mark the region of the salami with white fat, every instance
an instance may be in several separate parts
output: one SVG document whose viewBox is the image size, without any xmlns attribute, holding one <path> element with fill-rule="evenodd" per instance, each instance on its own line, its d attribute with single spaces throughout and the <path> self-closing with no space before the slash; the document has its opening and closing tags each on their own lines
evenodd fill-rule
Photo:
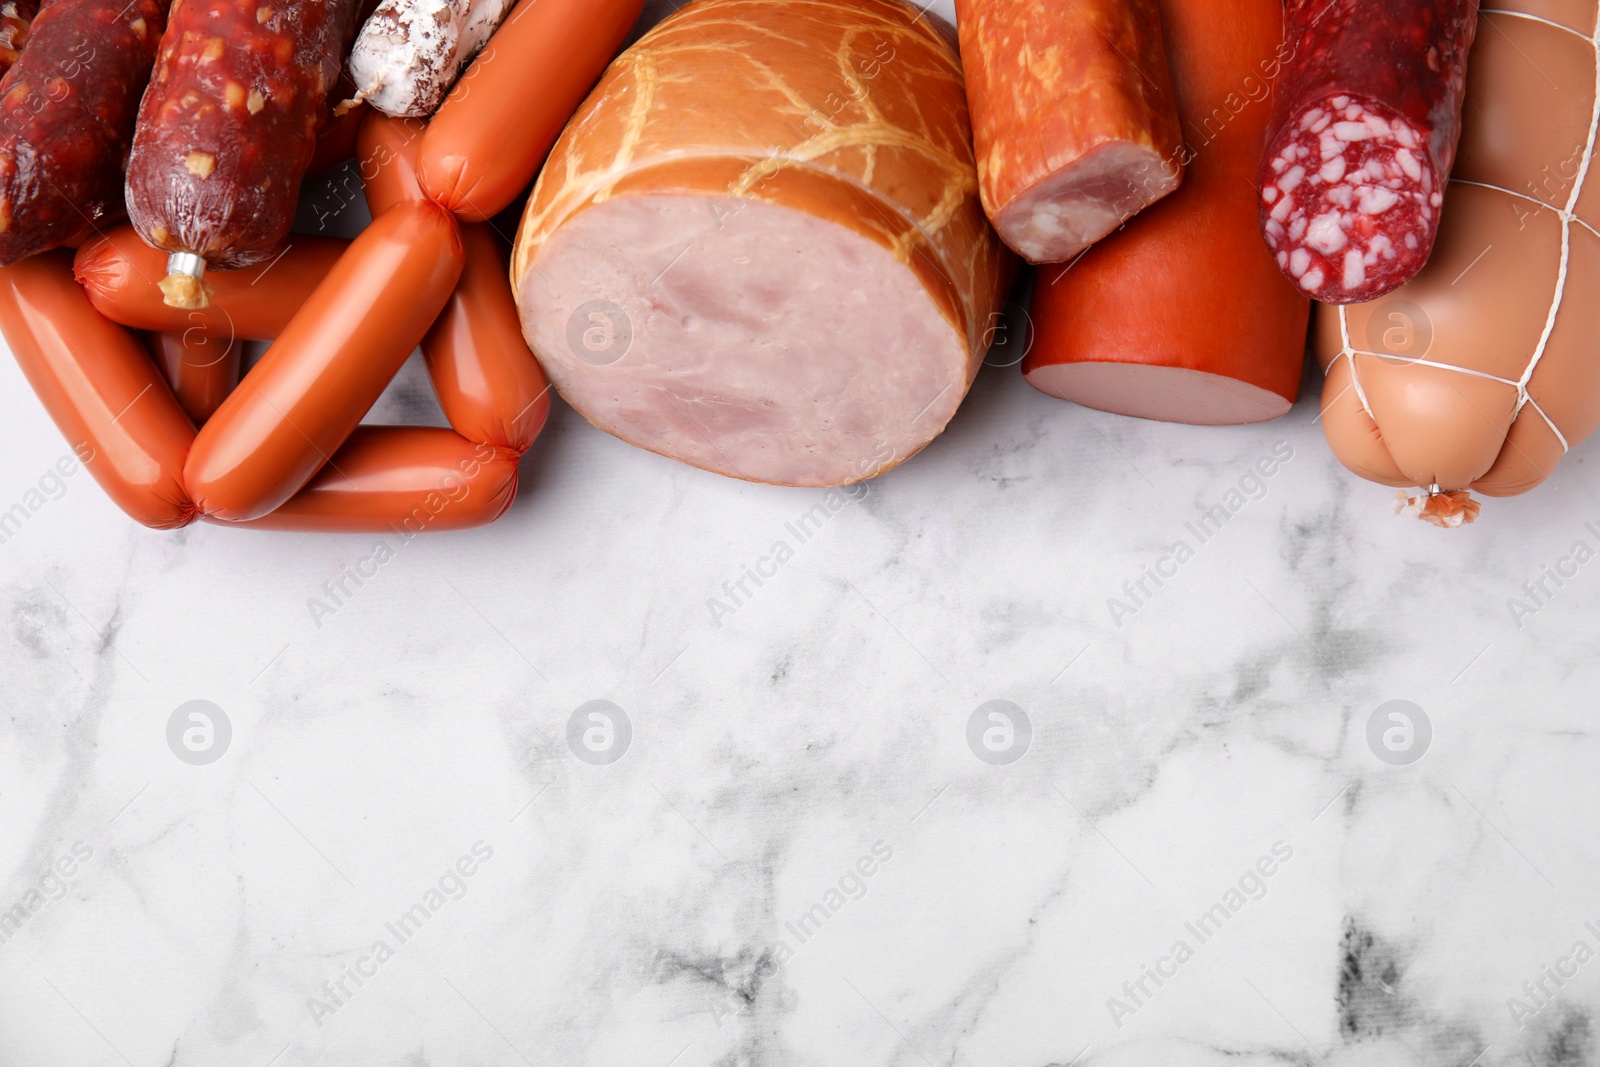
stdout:
<svg viewBox="0 0 1600 1067">
<path fill-rule="evenodd" d="M 1378 6 L 1364 0 L 1289 0 L 1288 42 L 1294 53 L 1285 68 L 1259 185 L 1262 232 L 1281 270 L 1305 292 L 1323 303 L 1344 304 L 1374 299 L 1405 284 L 1422 269 L 1432 251 L 1460 133 L 1467 60 L 1478 22 L 1478 0 L 1395 0 Z"/>
<path fill-rule="evenodd" d="M 496 30 L 512 5 L 510 0 L 385 0 L 363 25 L 350 56 L 349 68 L 359 90 L 354 100 L 367 102 L 376 110 L 395 117 L 424 118 L 436 111 L 462 69 Z"/>
</svg>

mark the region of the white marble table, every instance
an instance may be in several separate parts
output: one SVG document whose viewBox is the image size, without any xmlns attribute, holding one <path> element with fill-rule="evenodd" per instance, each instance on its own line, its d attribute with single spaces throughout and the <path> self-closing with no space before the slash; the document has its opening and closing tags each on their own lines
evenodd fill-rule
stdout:
<svg viewBox="0 0 1600 1067">
<path fill-rule="evenodd" d="M 745 486 L 625 447 L 561 407 L 525 466 L 522 499 L 494 528 L 400 541 L 374 563 L 375 537 L 143 531 L 124 519 L 81 471 L 56 483 L 48 473 L 66 449 L 9 359 L 0 360 L 0 511 L 42 487 L 45 501 L 0 547 L 0 1063 L 8 1067 L 364 1067 L 368 1065 L 1158 1067 L 1285 1064 L 1574 1067 L 1600 1062 L 1600 805 L 1595 604 L 1600 567 L 1562 564 L 1578 543 L 1600 548 L 1594 445 L 1577 448 L 1549 488 L 1488 506 L 1477 527 L 1446 533 L 1388 513 L 1389 493 L 1339 469 L 1315 425 L 1315 382 L 1289 418 L 1262 427 L 1210 430 L 1144 423 L 1081 410 L 1032 392 L 1010 368 L 987 368 L 951 429 L 911 464 L 848 495 Z M 379 406 L 380 419 L 439 421 L 414 366 Z"/>
</svg>

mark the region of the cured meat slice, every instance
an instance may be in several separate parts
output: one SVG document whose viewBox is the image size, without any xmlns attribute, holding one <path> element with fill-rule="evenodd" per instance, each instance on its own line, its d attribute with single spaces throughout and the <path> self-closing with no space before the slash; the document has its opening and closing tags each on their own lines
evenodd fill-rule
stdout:
<svg viewBox="0 0 1600 1067">
<path fill-rule="evenodd" d="M 1478 0 L 1394 0 L 1378 6 L 1363 0 L 1291 0 L 1288 39 L 1295 51 L 1285 65 L 1260 182 L 1262 232 L 1281 270 L 1315 300 L 1340 304 L 1374 299 L 1404 284 L 1423 267 L 1434 246 L 1445 189 L 1459 143 L 1468 54 L 1477 28 Z"/>
<path fill-rule="evenodd" d="M 525 334 L 559 392 L 595 425 L 642 447 L 722 474 L 770 483 L 826 487 L 870 478 L 920 450 L 948 424 L 979 367 L 992 320 L 1002 303 L 1012 262 L 981 212 L 958 58 L 947 37 L 913 7 L 895 0 L 830 0 L 782 6 L 761 0 L 698 0 L 671 16 L 615 62 L 553 149 L 523 218 L 511 270 Z"/>
<path fill-rule="evenodd" d="M 1065 262 L 1122 224 L 1127 218 L 1176 189 L 1182 179 L 1182 142 L 1162 33 L 1158 0 L 1081 0 L 1060 4 L 1023 0 L 956 0 L 983 204 L 1002 240 L 1032 263 Z"/>
</svg>

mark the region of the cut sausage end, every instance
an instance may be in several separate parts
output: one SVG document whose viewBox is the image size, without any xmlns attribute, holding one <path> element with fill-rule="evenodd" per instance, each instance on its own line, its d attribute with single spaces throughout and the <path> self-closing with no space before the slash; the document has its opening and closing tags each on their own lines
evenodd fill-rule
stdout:
<svg viewBox="0 0 1600 1067">
<path fill-rule="evenodd" d="M 579 212 L 546 240 L 516 281 L 525 334 L 557 389 L 573 407 L 602 429 L 639 446 L 711 471 L 759 482 L 804 486 L 839 486 L 872 477 L 917 452 L 947 425 L 969 386 L 975 365 L 968 340 L 939 309 L 916 273 L 887 249 L 849 228 L 781 205 L 723 197 L 658 194 L 609 200 Z"/>
<path fill-rule="evenodd" d="M 1149 147 L 1115 141 L 1099 147 L 1068 168 L 1053 173 L 1019 195 L 993 217 L 994 226 L 1007 245 L 1034 264 L 1066 262 L 1122 225 L 1127 219 L 1180 187 L 1181 173 L 1174 161 L 1164 159 Z"/>
<path fill-rule="evenodd" d="M 1392 110 L 1348 96 L 1306 107 L 1282 128 L 1266 156 L 1260 189 L 1260 217 L 1264 237 L 1284 275 L 1315 300 L 1334 305 L 1374 300 L 1404 285 L 1422 269 L 1433 250 L 1443 199 L 1445 176 L 1437 171 L 1426 135 Z"/>
<path fill-rule="evenodd" d="M 1051 396 L 1112 413 L 1160 421 L 1198 425 L 1234 425 L 1268 421 L 1285 415 L 1292 405 L 1291 400 L 1274 392 L 1228 376 L 1185 368 L 1126 362 L 1089 361 L 1044 365 L 1029 369 L 1024 375 L 1030 385 Z"/>
</svg>

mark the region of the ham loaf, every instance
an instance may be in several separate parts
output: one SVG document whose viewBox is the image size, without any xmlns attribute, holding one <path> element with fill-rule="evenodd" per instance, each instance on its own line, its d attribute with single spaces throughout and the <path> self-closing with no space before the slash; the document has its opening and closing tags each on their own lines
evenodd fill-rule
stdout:
<svg viewBox="0 0 1600 1067">
<path fill-rule="evenodd" d="M 959 60 L 948 36 L 915 8 L 898 0 L 822 0 L 784 5 L 757 0 L 697 0 L 664 21 L 615 62 L 557 143 L 528 203 L 514 250 L 512 278 L 526 337 L 562 396 L 594 424 L 634 444 L 712 471 L 760 482 L 810 486 L 847 484 L 871 477 L 916 453 L 947 425 L 981 364 L 987 334 L 1010 280 L 1012 261 L 986 222 L 979 199 Z"/>
<path fill-rule="evenodd" d="M 1434 255 L 1414 281 L 1376 302 L 1319 309 L 1316 335 L 1317 351 L 1328 374 L 1323 401 L 1325 431 L 1337 456 L 1353 471 L 1383 484 L 1434 489 L 1434 500 L 1415 500 L 1424 517 L 1458 522 L 1459 507 L 1441 508 L 1440 491 L 1476 490 L 1491 497 L 1523 493 L 1547 479 L 1565 452 L 1600 425 L 1600 301 L 1600 179 L 1593 166 L 1600 107 L 1597 95 L 1597 16 L 1594 0 L 1510 0 L 1484 12 L 1469 66 L 1463 135 Z"/>
</svg>

